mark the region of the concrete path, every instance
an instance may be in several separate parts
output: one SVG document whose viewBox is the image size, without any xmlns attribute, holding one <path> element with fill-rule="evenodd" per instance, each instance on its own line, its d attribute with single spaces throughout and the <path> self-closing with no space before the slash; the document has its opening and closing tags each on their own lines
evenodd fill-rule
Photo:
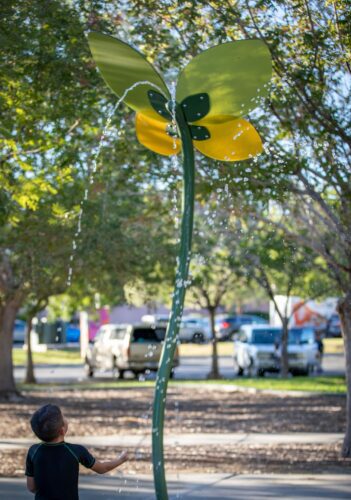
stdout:
<svg viewBox="0 0 351 500">
<path fill-rule="evenodd" d="M 164 440 L 165 446 L 186 446 L 207 445 L 211 446 L 236 444 L 247 445 L 256 445 L 285 444 L 299 443 L 304 444 L 332 444 L 340 442 L 343 438 L 343 434 L 337 433 L 296 433 L 274 434 L 252 433 L 253 434 L 239 433 L 201 433 L 197 434 L 193 433 L 189 434 L 184 433 L 176 435 L 165 435 Z M 151 435 L 146 434 L 130 434 L 103 436 L 81 436 L 67 437 L 67 442 L 78 443 L 90 447 L 104 447 L 109 446 L 124 447 L 151 446 Z M 21 449 L 26 448 L 37 441 L 33 439 L 19 438 L 10 438 L 6 439 L 0 439 L 0 449 Z"/>
<path fill-rule="evenodd" d="M 278 499 L 293 500 L 297 499 L 324 500 L 350 499 L 351 480 L 349 475 L 340 474 L 314 475 L 307 474 L 303 475 L 246 475 L 214 474 L 181 474 L 169 476 L 168 485 L 170 500 L 182 499 L 193 500 L 217 500 L 221 499 L 242 500 Z M 80 478 L 80 500 L 155 500 L 152 476 L 134 476 L 118 474 L 114 476 L 85 476 Z M 0 498 L 8 500 L 19 500 L 33 498 L 32 494 L 25 492 L 25 479 L 13 478 L 0 478 Z"/>
</svg>

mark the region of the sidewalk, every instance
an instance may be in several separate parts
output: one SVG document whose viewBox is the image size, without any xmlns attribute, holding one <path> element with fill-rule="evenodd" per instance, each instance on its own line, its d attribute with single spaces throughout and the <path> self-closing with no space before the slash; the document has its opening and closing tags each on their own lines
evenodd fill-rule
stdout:
<svg viewBox="0 0 351 500">
<path fill-rule="evenodd" d="M 168 477 L 169 500 L 183 499 L 190 500 L 204 499 L 209 500 L 227 499 L 240 500 L 278 499 L 295 500 L 305 498 L 312 500 L 329 499 L 327 500 L 350 499 L 350 476 L 345 474 L 311 475 L 241 475 L 237 476 L 225 474 L 182 474 L 178 476 L 172 475 Z M 131 476 L 118 474 L 114 476 L 92 476 L 80 478 L 80 500 L 155 500 L 152 476 Z M 33 499 L 33 495 L 25 491 L 25 480 L 14 478 L 0 478 L 0 498 L 15 500 Z"/>
<path fill-rule="evenodd" d="M 202 433 L 198 434 L 192 433 L 174 435 L 165 435 L 164 440 L 165 446 L 185 446 L 208 445 L 210 446 L 234 444 L 247 445 L 264 445 L 297 443 L 302 444 L 332 444 L 340 442 L 343 438 L 343 434 L 337 433 L 293 433 L 275 434 L 253 433 L 249 434 L 243 433 Z M 67 440 L 68 442 L 81 444 L 90 447 L 105 447 L 109 446 L 124 447 L 133 447 L 141 445 L 146 446 L 151 446 L 151 439 L 150 432 L 142 434 L 130 434 L 103 436 L 68 436 Z M 36 442 L 36 439 L 20 438 L 8 438 L 4 439 L 0 439 L 0 449 L 22 449 L 27 447 Z"/>
</svg>

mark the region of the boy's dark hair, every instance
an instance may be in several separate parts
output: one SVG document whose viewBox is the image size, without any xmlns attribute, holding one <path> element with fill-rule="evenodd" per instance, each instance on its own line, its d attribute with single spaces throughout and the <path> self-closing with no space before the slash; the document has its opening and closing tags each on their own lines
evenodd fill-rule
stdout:
<svg viewBox="0 0 351 500">
<path fill-rule="evenodd" d="M 59 407 L 55 405 L 51 404 L 47 404 L 37 410 L 33 415 L 30 421 L 32 429 L 36 436 L 42 441 L 49 442 L 53 440 L 58 437 L 60 429 L 63 427 L 64 423 L 63 416 Z"/>
</svg>

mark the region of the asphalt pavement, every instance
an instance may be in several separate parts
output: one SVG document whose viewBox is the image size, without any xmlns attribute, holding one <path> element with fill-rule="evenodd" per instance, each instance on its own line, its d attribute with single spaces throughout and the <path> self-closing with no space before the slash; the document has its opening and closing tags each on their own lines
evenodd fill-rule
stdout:
<svg viewBox="0 0 351 500">
<path fill-rule="evenodd" d="M 85 375 L 83 365 L 68 365 L 36 365 L 35 370 L 36 376 L 39 382 L 54 382 L 58 383 L 75 382 L 86 379 Z M 180 360 L 180 365 L 175 371 L 175 379 L 191 379 L 195 380 L 206 379 L 211 367 L 211 357 L 182 357 Z M 344 375 L 345 371 L 345 367 L 344 356 L 340 354 L 329 354 L 324 356 L 323 363 L 324 375 Z M 219 366 L 221 375 L 225 378 L 230 379 L 235 379 L 235 374 L 233 360 L 231 356 L 221 356 L 219 359 Z M 24 378 L 24 367 L 15 367 L 15 378 L 20 381 Z M 98 372 L 95 377 L 99 379 L 106 378 L 111 378 L 111 372 Z"/>
<path fill-rule="evenodd" d="M 330 475 L 303 474 L 279 475 L 253 475 L 209 474 L 180 474 L 167 477 L 170 500 L 180 499 L 195 500 L 201 499 L 210 500 L 228 499 L 235 500 L 284 499 L 289 500 L 302 499 L 319 500 L 350 499 L 350 476 L 342 474 Z M 80 500 L 155 500 L 153 481 L 151 476 L 131 475 L 117 473 L 111 476 L 84 476 L 80 478 Z M 25 491 L 25 479 L 19 478 L 0 478 L 0 498 L 8 500 L 19 500 L 33 498 L 32 494 Z"/>
</svg>

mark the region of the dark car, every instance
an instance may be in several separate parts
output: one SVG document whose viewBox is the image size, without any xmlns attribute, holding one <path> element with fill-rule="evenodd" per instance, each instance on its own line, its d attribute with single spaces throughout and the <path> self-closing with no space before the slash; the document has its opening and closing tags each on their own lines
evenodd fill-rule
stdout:
<svg viewBox="0 0 351 500">
<path fill-rule="evenodd" d="M 242 326 L 250 324 L 268 324 L 268 321 L 264 319 L 259 316 L 253 315 L 235 315 L 218 316 L 216 320 L 216 326 L 215 324 L 216 334 L 218 339 L 223 340 L 232 338 L 235 333 L 237 333 Z"/>
</svg>

